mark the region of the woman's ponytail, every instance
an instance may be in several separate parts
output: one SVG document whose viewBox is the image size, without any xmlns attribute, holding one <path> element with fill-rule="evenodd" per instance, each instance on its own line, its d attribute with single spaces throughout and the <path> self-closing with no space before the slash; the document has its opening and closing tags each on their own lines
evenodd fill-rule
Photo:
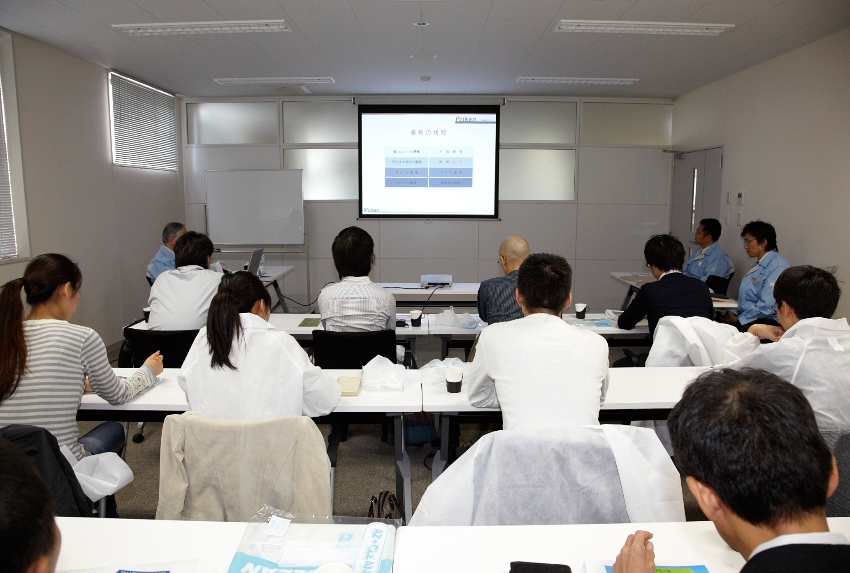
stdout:
<svg viewBox="0 0 850 573">
<path fill-rule="evenodd" d="M 270 297 L 260 279 L 248 272 L 240 271 L 223 276 L 218 291 L 212 300 L 207 319 L 207 337 L 210 349 L 212 367 L 227 367 L 236 371 L 235 365 L 230 360 L 232 345 L 242 336 L 242 327 L 240 313 L 249 313 L 257 301 L 262 301 L 268 308 L 270 304 Z"/>
<path fill-rule="evenodd" d="M 0 291 L 0 402 L 11 396 L 17 388 L 26 366 L 27 350 L 23 330 L 24 307 L 21 297 L 21 292 L 27 279 L 19 278 L 6 283 Z"/>
</svg>

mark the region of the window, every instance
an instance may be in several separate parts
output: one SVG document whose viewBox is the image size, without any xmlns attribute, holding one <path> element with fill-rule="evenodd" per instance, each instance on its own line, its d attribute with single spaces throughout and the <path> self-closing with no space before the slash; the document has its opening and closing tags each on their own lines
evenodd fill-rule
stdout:
<svg viewBox="0 0 850 573">
<path fill-rule="evenodd" d="M 113 163 L 118 166 L 177 171 L 177 151 L 176 122 L 174 96 L 130 78 L 111 71 L 109 75 L 110 108 L 112 131 Z"/>
<path fill-rule="evenodd" d="M 29 247 L 20 146 L 13 56 L 11 35 L 0 31 L 0 262 L 13 262 L 30 256 Z"/>
</svg>

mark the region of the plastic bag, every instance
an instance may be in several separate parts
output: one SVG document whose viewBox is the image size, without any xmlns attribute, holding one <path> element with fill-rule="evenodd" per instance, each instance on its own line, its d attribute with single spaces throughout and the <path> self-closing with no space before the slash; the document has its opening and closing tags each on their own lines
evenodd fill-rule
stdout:
<svg viewBox="0 0 850 573">
<path fill-rule="evenodd" d="M 108 495 L 112 495 L 133 481 L 134 475 L 130 467 L 113 451 L 85 457 L 78 462 L 67 446 L 62 446 L 60 450 L 71 465 L 84 493 L 92 502 L 96 502 Z"/>
<path fill-rule="evenodd" d="M 435 359 L 429 362 L 419 370 L 420 378 L 422 384 L 446 384 L 446 368 L 451 367 L 459 367 L 463 369 L 463 375 L 465 379 L 471 363 L 466 363 L 456 357 L 449 357 L 442 360 Z"/>
<path fill-rule="evenodd" d="M 451 308 L 433 316 L 436 325 L 439 326 L 456 327 L 468 329 L 473 329 L 477 327 L 479 323 L 479 318 L 468 313 L 463 313 L 459 314 L 455 312 L 453 308 Z"/>
<path fill-rule="evenodd" d="M 395 364 L 385 357 L 378 355 L 363 367 L 361 379 L 362 388 L 366 390 L 375 391 L 403 391 L 405 378 L 407 377 L 407 371 L 402 364 Z"/>
<path fill-rule="evenodd" d="M 391 572 L 396 528 L 400 523 L 396 520 L 385 520 L 370 518 L 353 518 L 322 516 L 297 516 L 265 505 L 248 523 L 227 573 L 241 573 L 246 570 L 278 571 L 282 569 L 290 573 L 313 570 L 323 565 L 340 563 L 347 566 L 356 573 L 387 573 Z"/>
</svg>

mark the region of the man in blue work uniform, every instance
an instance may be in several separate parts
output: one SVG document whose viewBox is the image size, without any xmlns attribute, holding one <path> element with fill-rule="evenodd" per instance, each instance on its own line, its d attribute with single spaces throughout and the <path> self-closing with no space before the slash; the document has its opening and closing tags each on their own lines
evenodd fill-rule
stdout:
<svg viewBox="0 0 850 573">
<path fill-rule="evenodd" d="M 773 294 L 774 284 L 781 273 L 791 265 L 777 253 L 776 232 L 772 225 L 760 220 L 748 222 L 743 228 L 741 234 L 747 255 L 758 260 L 743 278 L 739 289 L 738 308 L 734 311 L 728 311 L 722 321 L 734 325 L 744 333 L 753 324 L 771 324 L 779 327 L 775 298 Z"/>
<path fill-rule="evenodd" d="M 701 220 L 695 233 L 694 242 L 701 247 L 692 253 L 682 273 L 687 276 L 693 277 L 705 281 L 710 276 L 716 276 L 727 279 L 734 270 L 733 266 L 727 255 L 716 242 L 720 239 L 721 225 L 717 219 L 707 218 Z"/>
<path fill-rule="evenodd" d="M 147 276 L 151 285 L 162 272 L 175 269 L 175 261 L 174 246 L 178 238 L 186 232 L 186 228 L 184 224 L 177 222 L 171 222 L 166 225 L 162 233 L 162 244 L 156 254 L 147 268 Z"/>
</svg>

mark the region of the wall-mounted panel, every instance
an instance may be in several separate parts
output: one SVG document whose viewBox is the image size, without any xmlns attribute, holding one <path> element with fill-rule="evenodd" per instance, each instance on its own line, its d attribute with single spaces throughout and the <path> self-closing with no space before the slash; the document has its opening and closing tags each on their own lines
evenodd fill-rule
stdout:
<svg viewBox="0 0 850 573">
<path fill-rule="evenodd" d="M 278 144 L 279 136 L 277 106 L 276 102 L 203 102 L 199 103 L 186 103 L 188 144 L 195 145 Z"/>
<path fill-rule="evenodd" d="M 187 203 L 206 203 L 206 171 L 259 170 L 281 170 L 281 161 L 280 152 L 277 147 L 240 147 L 187 147 L 184 151 L 184 186 L 185 199 Z"/>
<path fill-rule="evenodd" d="M 500 205 L 500 221 L 479 221 L 479 257 L 486 261 L 493 260 L 493 271 L 500 270 L 496 264 L 499 246 L 509 236 L 520 236 L 528 241 L 531 252 L 546 252 L 558 254 L 568 259 L 575 258 L 576 204 L 570 203 L 505 202 Z"/>
<path fill-rule="evenodd" d="M 304 200 L 335 200 L 358 199 L 359 193 L 358 166 L 357 149 L 285 149 L 283 153 L 283 159 L 284 169 L 303 169 Z"/>
<path fill-rule="evenodd" d="M 579 192 L 577 198 L 578 203 L 645 204 L 668 205 L 671 185 L 671 170 L 672 154 L 653 148 L 626 148 L 582 147 L 579 154 Z"/>
<path fill-rule="evenodd" d="M 577 211 L 577 238 L 576 259 L 643 259 L 643 248 L 646 241 L 653 234 L 665 233 L 668 229 L 667 214 L 667 206 L 584 204 L 579 204 Z"/>
<path fill-rule="evenodd" d="M 332 245 L 335 238 L 341 230 L 350 226 L 357 226 L 368 232 L 375 243 L 375 252 L 376 258 L 381 258 L 380 241 L 380 224 L 378 220 L 357 220 L 358 206 L 356 202 L 350 201 L 314 201 L 305 203 L 305 208 L 307 220 L 307 227 L 310 246 L 311 257 L 332 259 Z"/>
<path fill-rule="evenodd" d="M 572 201 L 575 197 L 575 172 L 576 154 L 575 150 L 506 149 L 505 149 L 501 149 L 499 157 L 499 200 L 531 200 Z"/>
<path fill-rule="evenodd" d="M 326 143 L 349 143 L 358 141 L 357 107 L 349 101 L 327 101 L 323 102 L 282 102 L 283 124 L 283 135 L 284 143 L 291 144 Z"/>
<path fill-rule="evenodd" d="M 478 221 L 429 220 L 382 220 L 380 224 L 381 256 L 385 259 L 391 258 L 422 259 L 432 258 L 443 259 L 459 258 L 478 259 Z"/>
<path fill-rule="evenodd" d="M 576 144 L 576 118 L 577 102 L 520 102 L 510 101 L 502 107 L 500 121 L 500 143 L 518 144 L 522 143 L 539 144 Z"/>
<path fill-rule="evenodd" d="M 625 145 L 648 146 L 670 146 L 672 139 L 673 104 L 597 102 L 582 103 L 581 145 Z"/>
</svg>

